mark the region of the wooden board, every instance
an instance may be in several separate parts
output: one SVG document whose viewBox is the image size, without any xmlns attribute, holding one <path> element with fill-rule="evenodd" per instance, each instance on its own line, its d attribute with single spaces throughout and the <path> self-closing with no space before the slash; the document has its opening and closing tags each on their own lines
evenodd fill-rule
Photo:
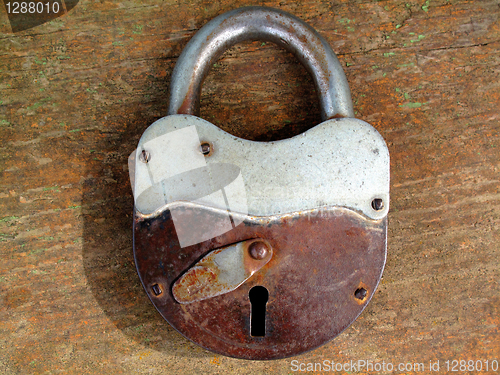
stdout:
<svg viewBox="0 0 500 375">
<path fill-rule="evenodd" d="M 0 257 L 0 374 L 48 373 L 159 374 L 227 373 L 248 374 L 295 372 L 293 365 L 313 363 L 363 361 L 410 365 L 403 373 L 419 373 L 411 364 L 422 363 L 429 373 L 429 361 L 439 361 L 442 372 L 452 360 L 482 361 L 484 373 L 491 373 L 491 361 L 500 359 L 500 289 L 499 282 L 500 232 L 500 124 L 500 2 L 455 0 L 258 2 L 288 11 L 309 23 L 330 42 L 346 70 L 357 117 L 369 122 L 384 136 L 391 154 L 391 210 L 389 214 L 388 261 L 380 287 L 362 317 L 330 344 L 295 358 L 268 362 L 243 361 L 214 355 L 187 341 L 164 322 L 144 294 L 135 270 L 132 253 L 132 200 L 126 161 L 146 126 L 167 113 L 169 79 L 179 53 L 196 30 L 218 14 L 248 4 L 242 1 L 82 1 L 65 16 L 13 35 L 4 9 L 0 13 Z M 295 135 L 321 122 L 312 80 L 293 56 L 270 43 L 252 42 L 233 46 L 211 69 L 202 90 L 201 116 L 236 136 L 266 141 Z"/>
</svg>

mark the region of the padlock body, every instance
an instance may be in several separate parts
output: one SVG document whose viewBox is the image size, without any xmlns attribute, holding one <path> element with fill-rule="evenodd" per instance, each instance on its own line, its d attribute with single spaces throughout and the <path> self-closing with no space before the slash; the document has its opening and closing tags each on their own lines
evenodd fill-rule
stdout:
<svg viewBox="0 0 500 375">
<path fill-rule="evenodd" d="M 132 175 L 135 182 L 134 251 L 138 272 L 148 296 L 165 319 L 184 336 L 207 349 L 229 356 L 251 359 L 274 359 L 296 355 L 324 344 L 336 336 L 353 322 L 371 299 L 381 277 L 386 258 L 387 220 L 389 197 L 389 155 L 384 141 L 375 129 L 365 122 L 355 119 L 329 120 L 293 138 L 267 143 L 240 139 L 195 116 L 175 115 L 158 120 L 147 129 L 140 140 Z M 172 294 L 172 287 L 177 280 L 214 249 L 256 238 L 266 239 L 274 252 L 270 261 L 236 289 L 224 294 L 187 304 L 179 303 Z M 264 288 L 267 294 L 259 335 L 253 334 L 255 309 L 249 292 L 256 286 Z M 146 149 L 151 159 L 147 162 L 139 161 L 140 153 Z M 210 145 L 207 155 L 200 152 L 202 143 Z M 382 207 L 373 206 L 374 199 L 381 199 Z"/>
</svg>

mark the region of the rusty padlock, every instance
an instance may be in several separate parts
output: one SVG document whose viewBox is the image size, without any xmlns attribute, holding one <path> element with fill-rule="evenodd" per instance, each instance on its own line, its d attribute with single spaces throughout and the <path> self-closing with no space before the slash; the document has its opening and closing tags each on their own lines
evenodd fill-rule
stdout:
<svg viewBox="0 0 500 375">
<path fill-rule="evenodd" d="M 272 8 L 246 7 L 220 15 L 202 27 L 186 46 L 178 60 L 171 79 L 169 115 L 155 122 L 145 131 L 129 161 L 134 197 L 134 254 L 138 272 L 147 294 L 161 315 L 182 335 L 204 348 L 228 356 L 250 359 L 275 359 L 296 355 L 324 344 L 338 335 L 358 317 L 372 297 L 381 277 L 386 260 L 387 216 L 389 205 L 389 152 L 381 135 L 368 123 L 354 118 L 348 83 L 338 60 L 328 43 L 311 27 L 294 16 Z M 302 134 L 276 142 L 256 142 L 234 137 L 198 116 L 201 84 L 210 67 L 227 48 L 243 40 L 264 40 L 278 44 L 295 54 L 312 76 L 320 99 L 323 122 Z"/>
</svg>

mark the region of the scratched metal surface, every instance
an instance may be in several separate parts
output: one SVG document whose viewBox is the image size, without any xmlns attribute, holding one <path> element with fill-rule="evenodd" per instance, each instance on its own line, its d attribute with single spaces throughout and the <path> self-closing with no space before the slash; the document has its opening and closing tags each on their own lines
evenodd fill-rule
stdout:
<svg viewBox="0 0 500 375">
<path fill-rule="evenodd" d="M 191 228 L 193 222 L 199 221 L 218 227 L 227 220 L 227 211 L 207 209 L 198 205 L 178 203 L 175 208 L 176 222 L 174 227 L 172 207 L 149 219 L 137 214 L 134 225 L 134 253 L 139 274 L 150 299 L 161 314 L 182 334 L 205 348 L 233 357 L 249 359 L 273 359 L 289 357 L 317 348 L 335 337 L 354 321 L 365 308 L 375 293 L 386 261 L 387 219 L 371 220 L 351 210 L 343 208 L 309 210 L 294 213 L 264 217 L 249 216 L 236 220 L 242 223 L 233 229 L 211 239 L 192 246 L 181 248 L 176 235 Z M 169 289 L 179 276 L 193 265 L 210 250 L 257 237 L 268 240 L 273 250 L 273 256 L 269 263 L 236 290 L 195 303 L 183 305 L 174 302 L 175 291 Z M 266 308 L 265 335 L 256 338 L 250 335 L 250 307 L 249 291 L 256 286 L 265 287 L 269 294 Z M 157 284 L 165 293 L 158 294 L 152 289 Z M 364 289 L 366 295 L 356 297 L 357 289 Z"/>
<path fill-rule="evenodd" d="M 194 32 L 219 13 L 247 4 L 239 1 L 130 2 L 81 1 L 66 16 L 14 35 L 10 31 L 4 8 L 0 6 L 0 169 L 0 257 L 0 372 L 8 374 L 41 373 L 191 373 L 286 374 L 292 372 L 290 359 L 270 362 L 249 362 L 214 355 L 190 343 L 164 323 L 143 292 L 132 261 L 132 198 L 125 161 L 145 128 L 168 112 L 168 81 L 178 55 Z M 346 72 L 357 117 L 372 124 L 386 139 L 391 156 L 391 210 L 389 214 L 388 260 L 382 281 L 369 306 L 352 326 L 328 345 L 296 358 L 302 362 L 366 360 L 405 363 L 460 359 L 492 360 L 499 357 L 499 194 L 500 10 L 498 0 L 358 1 L 265 2 L 261 5 L 276 6 L 310 23 L 333 47 Z M 299 133 L 322 121 L 312 81 L 293 56 L 271 44 L 253 42 L 233 46 L 211 69 L 202 90 L 201 116 L 237 136 L 255 140 L 276 140 Z"/>
</svg>

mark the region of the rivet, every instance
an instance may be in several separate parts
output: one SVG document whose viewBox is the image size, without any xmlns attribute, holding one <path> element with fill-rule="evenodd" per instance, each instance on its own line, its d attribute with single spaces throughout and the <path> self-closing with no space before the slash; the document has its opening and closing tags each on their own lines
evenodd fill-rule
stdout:
<svg viewBox="0 0 500 375">
<path fill-rule="evenodd" d="M 161 294 L 162 294 L 162 290 L 160 286 L 157 284 L 153 284 L 151 288 L 155 296 L 157 296 Z"/>
<path fill-rule="evenodd" d="M 257 241 L 252 243 L 249 247 L 249 251 L 250 255 L 253 259 L 260 260 L 264 259 L 267 255 L 269 251 L 268 245 L 262 241 Z"/>
<path fill-rule="evenodd" d="M 201 153 L 206 156 L 207 155 L 209 155 L 211 151 L 211 145 L 207 142 L 203 142 L 202 144 L 201 142 L 200 149 Z"/>
<path fill-rule="evenodd" d="M 365 288 L 361 287 L 356 290 L 354 294 L 355 298 L 360 299 L 358 300 L 362 300 L 366 297 L 367 293 L 367 290 Z"/>
<path fill-rule="evenodd" d="M 379 211 L 383 209 L 384 208 L 384 204 L 382 199 L 380 198 L 376 198 L 372 200 L 371 205 L 374 210 Z"/>
<path fill-rule="evenodd" d="M 140 161 L 144 163 L 148 163 L 150 161 L 151 157 L 150 153 L 148 151 L 144 150 L 143 149 L 139 156 Z"/>
</svg>

